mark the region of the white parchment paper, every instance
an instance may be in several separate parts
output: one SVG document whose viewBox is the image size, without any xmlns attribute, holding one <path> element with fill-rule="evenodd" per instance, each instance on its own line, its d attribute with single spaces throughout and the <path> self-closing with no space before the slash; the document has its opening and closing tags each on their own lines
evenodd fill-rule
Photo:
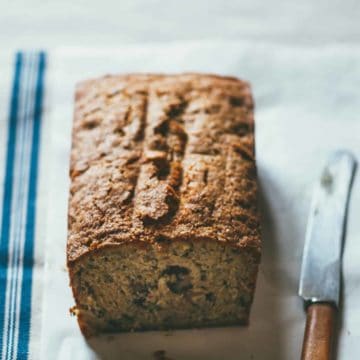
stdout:
<svg viewBox="0 0 360 360">
<path fill-rule="evenodd" d="M 45 116 L 51 124 L 49 143 L 50 158 L 48 222 L 41 345 L 43 359 L 154 359 L 154 352 L 161 350 L 171 359 L 299 359 L 305 319 L 301 300 L 296 296 L 307 216 L 314 182 L 331 151 L 340 148 L 348 148 L 360 159 L 360 49 L 343 46 L 323 47 L 308 47 L 265 45 L 257 43 L 184 43 L 182 44 L 130 46 L 113 49 L 58 49 L 50 54 L 48 76 L 48 111 Z M 263 257 L 249 327 L 121 334 L 97 339 L 87 343 L 80 333 L 75 318 L 70 317 L 68 310 L 73 304 L 65 266 L 65 252 L 67 224 L 68 168 L 73 105 L 74 84 L 80 80 L 109 73 L 154 72 L 171 73 L 189 71 L 211 72 L 241 77 L 251 82 L 256 103 L 256 151 L 259 176 L 263 234 Z M 360 197 L 359 180 L 356 176 L 351 200 L 344 257 L 344 280 L 343 297 L 336 350 L 339 359 L 357 359 L 360 355 Z"/>
</svg>

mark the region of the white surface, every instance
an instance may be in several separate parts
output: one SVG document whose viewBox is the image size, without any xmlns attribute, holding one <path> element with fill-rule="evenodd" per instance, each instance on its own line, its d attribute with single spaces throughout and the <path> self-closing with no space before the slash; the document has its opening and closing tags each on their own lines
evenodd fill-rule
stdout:
<svg viewBox="0 0 360 360">
<path fill-rule="evenodd" d="M 62 45 L 71 45 L 92 46 L 107 45 L 118 46 L 125 42 L 136 42 L 213 39 L 230 40 L 241 40 L 245 39 L 287 42 L 291 44 L 306 43 L 360 42 L 360 28 L 359 24 L 360 4 L 359 0 L 273 0 L 269 1 L 257 0 L 107 0 L 100 1 L 94 0 L 0 0 L 0 45 L 2 49 L 17 47 L 52 47 Z"/>
<path fill-rule="evenodd" d="M 281 360 L 299 358 L 305 318 L 297 291 L 306 222 L 312 188 L 329 153 L 334 149 L 342 147 L 350 149 L 360 159 L 360 123 L 359 119 L 360 99 L 360 49 L 343 46 L 327 46 L 320 49 L 244 43 L 225 43 L 202 44 L 185 44 L 153 47 L 140 46 L 120 47 L 116 50 L 72 50 L 60 49 L 52 53 L 49 60 L 50 112 L 45 119 L 52 122 L 52 168 L 50 182 L 52 191 L 49 206 L 47 274 L 43 312 L 42 359 L 92 359 L 98 357 L 109 359 L 151 359 L 154 351 L 163 349 L 171 359 L 268 359 Z M 66 220 L 68 188 L 68 161 L 73 104 L 74 81 L 113 72 L 150 71 L 172 72 L 197 70 L 235 75 L 249 80 L 252 84 L 256 102 L 256 145 L 260 187 L 260 202 L 263 219 L 264 246 L 262 263 L 249 328 L 237 328 L 179 331 L 170 334 L 158 333 L 124 334 L 108 339 L 94 341 L 89 345 L 84 342 L 74 318 L 69 317 L 68 308 L 73 304 L 65 268 Z M 359 247 L 360 223 L 357 218 L 360 211 L 359 177 L 356 177 L 350 207 L 345 253 L 343 318 L 338 345 L 339 359 L 357 359 L 360 354 L 360 286 Z"/>
</svg>

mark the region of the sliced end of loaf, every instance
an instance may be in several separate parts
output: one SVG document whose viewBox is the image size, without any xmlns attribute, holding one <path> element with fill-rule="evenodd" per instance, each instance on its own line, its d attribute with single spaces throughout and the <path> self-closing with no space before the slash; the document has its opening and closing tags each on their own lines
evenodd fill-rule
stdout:
<svg viewBox="0 0 360 360">
<path fill-rule="evenodd" d="M 168 329 L 243 324 L 247 324 L 255 284 L 258 265 L 258 256 L 248 248 L 236 248 L 213 241 L 171 241 L 159 237 L 157 242 L 150 244 L 128 243 L 103 247 L 84 256 L 70 266 L 71 283 L 76 301 L 76 313 L 82 330 L 87 337 L 102 332 L 111 332 L 135 330 Z"/>
</svg>

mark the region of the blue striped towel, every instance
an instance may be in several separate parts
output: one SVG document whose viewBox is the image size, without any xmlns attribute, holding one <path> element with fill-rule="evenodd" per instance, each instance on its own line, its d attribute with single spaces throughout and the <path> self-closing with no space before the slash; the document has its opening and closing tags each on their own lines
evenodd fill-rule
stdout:
<svg viewBox="0 0 360 360">
<path fill-rule="evenodd" d="M 29 343 L 31 328 L 31 320 L 32 297 L 35 229 L 37 213 L 37 186 L 42 116 L 44 78 L 46 66 L 46 56 L 44 52 L 32 52 L 26 53 L 20 52 L 15 55 L 13 77 L 7 119 L 1 119 L 0 130 L 4 136 L 0 145 L 4 154 L 0 172 L 1 185 L 0 212 L 1 223 L 0 232 L 0 257 L 1 261 L 0 278 L 0 359 L 27 359 L 29 352 Z"/>
</svg>

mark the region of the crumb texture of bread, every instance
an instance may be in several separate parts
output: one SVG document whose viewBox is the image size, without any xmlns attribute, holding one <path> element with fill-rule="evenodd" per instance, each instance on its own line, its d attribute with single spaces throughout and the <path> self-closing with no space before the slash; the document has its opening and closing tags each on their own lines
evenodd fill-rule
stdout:
<svg viewBox="0 0 360 360">
<path fill-rule="evenodd" d="M 69 203 L 67 257 L 71 285 L 76 303 L 75 311 L 81 328 L 86 336 L 107 332 L 246 324 L 252 302 L 261 250 L 260 229 L 257 201 L 256 167 L 254 153 L 254 133 L 253 102 L 249 86 L 246 82 L 233 78 L 202 74 L 160 75 L 135 74 L 131 75 L 109 76 L 79 83 L 76 92 L 70 171 L 71 182 Z"/>
</svg>

